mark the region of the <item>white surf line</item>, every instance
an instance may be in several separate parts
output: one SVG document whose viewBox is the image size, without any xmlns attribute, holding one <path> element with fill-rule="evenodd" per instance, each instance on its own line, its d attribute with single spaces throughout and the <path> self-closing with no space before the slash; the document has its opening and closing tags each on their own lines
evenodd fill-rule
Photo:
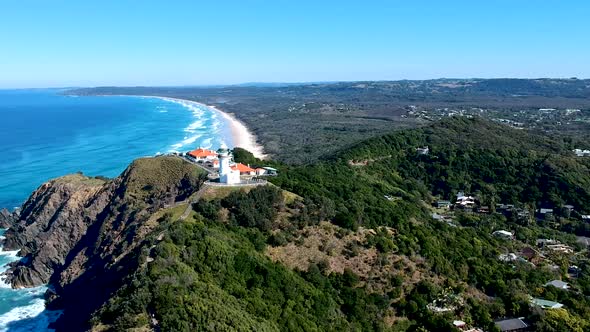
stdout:
<svg viewBox="0 0 590 332">
<path fill-rule="evenodd" d="M 184 106 L 192 106 L 205 107 L 214 110 L 219 114 L 229 123 L 235 147 L 239 147 L 250 151 L 256 158 L 265 159 L 266 157 L 263 146 L 257 143 L 256 136 L 252 134 L 246 126 L 233 115 L 223 111 L 214 106 L 208 105 L 194 101 L 184 99 L 156 96 L 142 96 L 144 97 L 157 98 L 168 101 L 179 103 Z M 191 107 L 186 107 L 188 108 L 192 111 Z"/>
</svg>

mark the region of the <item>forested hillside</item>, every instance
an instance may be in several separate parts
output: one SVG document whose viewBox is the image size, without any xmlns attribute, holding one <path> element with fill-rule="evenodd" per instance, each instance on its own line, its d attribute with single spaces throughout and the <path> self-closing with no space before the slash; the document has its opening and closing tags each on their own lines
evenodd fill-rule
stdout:
<svg viewBox="0 0 590 332">
<path fill-rule="evenodd" d="M 139 326 L 170 330 L 260 330 L 309 331 L 313 330 L 456 331 L 453 320 L 462 320 L 468 326 L 494 332 L 498 328 L 494 321 L 520 316 L 537 331 L 583 331 L 590 328 L 590 267 L 587 248 L 577 243 L 573 233 L 584 234 L 589 229 L 580 216 L 588 213 L 590 174 L 588 160 L 573 156 L 566 140 L 546 138 L 478 118 L 451 118 L 420 129 L 402 131 L 363 142 L 310 166 L 292 166 L 276 163 L 280 175 L 272 180 L 274 185 L 210 196 L 196 203 L 190 219 L 179 220 L 172 214 L 165 214 L 144 251 L 144 267 L 128 277 L 124 287 L 94 315 L 94 330 L 119 330 Z M 477 203 L 473 208 L 437 209 L 431 205 L 442 198 L 454 201 L 459 190 L 473 196 Z M 539 239 L 550 239 L 568 250 L 558 251 L 536 245 Z M 560 302 L 562 309 L 542 309 L 532 298 Z M 567 281 L 569 290 L 544 285 L 554 279 Z M 256 163 L 256 159 L 241 149 L 235 153 L 241 159 Z M 539 207 L 553 210 L 551 217 L 537 215 Z M 514 234 L 509 238 L 496 236 L 498 230 Z M 500 210 L 502 205 L 513 206 L 510 211 Z M 527 218 L 515 218 L 516 211 Z"/>
</svg>

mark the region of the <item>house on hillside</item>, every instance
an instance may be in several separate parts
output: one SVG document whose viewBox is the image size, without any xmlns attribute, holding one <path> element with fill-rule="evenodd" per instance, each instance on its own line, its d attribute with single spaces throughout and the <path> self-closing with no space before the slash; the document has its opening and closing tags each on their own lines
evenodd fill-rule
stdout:
<svg viewBox="0 0 590 332">
<path fill-rule="evenodd" d="M 581 217 L 582 221 L 589 222 L 590 222 L 590 215 L 581 215 Z"/>
<path fill-rule="evenodd" d="M 512 239 L 514 236 L 515 235 L 511 232 L 504 230 L 497 230 L 492 233 L 492 235 L 503 239 Z"/>
<path fill-rule="evenodd" d="M 536 265 L 542 262 L 545 258 L 543 255 L 536 250 L 530 247 L 526 247 L 521 250 L 520 255 L 520 256 L 524 258 L 530 262 Z"/>
<path fill-rule="evenodd" d="M 563 244 L 553 244 L 551 245 L 547 245 L 543 248 L 545 248 L 552 251 L 552 252 L 568 254 L 572 254 L 574 251 L 575 250 L 571 247 L 567 245 Z"/>
<path fill-rule="evenodd" d="M 523 321 L 524 317 L 519 317 L 521 318 L 515 318 L 500 320 L 495 322 L 495 325 L 503 332 L 517 332 L 530 331 L 530 327 L 531 328 L 528 324 Z"/>
<path fill-rule="evenodd" d="M 552 239 L 538 239 L 537 238 L 536 243 L 539 248 L 542 248 L 548 245 L 560 244 L 560 242 L 556 240 Z"/>
<path fill-rule="evenodd" d="M 490 209 L 489 206 L 480 206 L 477 210 L 478 213 L 483 214 L 488 214 L 490 213 Z"/>
<path fill-rule="evenodd" d="M 439 208 L 443 208 L 446 209 L 450 208 L 451 204 L 451 202 L 447 200 L 437 200 L 439 201 L 435 202 L 435 207 Z"/>
<path fill-rule="evenodd" d="M 266 166 L 268 167 L 263 167 L 263 169 L 267 172 L 264 174 L 268 175 L 275 176 L 278 174 L 278 170 L 272 167 L 270 167 Z"/>
<path fill-rule="evenodd" d="M 539 307 L 543 309 L 558 309 L 563 307 L 564 305 L 560 303 L 553 301 L 546 300 L 544 299 L 534 298 L 532 299 L 531 300 L 531 304 L 532 304 Z"/>
<path fill-rule="evenodd" d="M 503 262 L 513 262 L 519 260 L 519 258 L 516 254 L 512 253 L 508 253 L 510 254 L 500 254 L 498 257 L 499 260 Z"/>
<path fill-rule="evenodd" d="M 475 197 L 471 196 L 469 196 L 463 195 L 465 194 L 461 192 L 457 194 L 457 199 L 455 203 L 455 206 L 462 209 L 473 209 L 476 203 L 475 201 Z"/>
<path fill-rule="evenodd" d="M 586 157 L 590 156 L 590 150 L 574 149 L 573 151 L 576 156 L 581 157 Z"/>
<path fill-rule="evenodd" d="M 429 147 L 427 146 L 423 147 L 416 148 L 417 153 L 420 155 L 428 155 L 429 153 Z"/>
<path fill-rule="evenodd" d="M 563 205 L 563 208 L 566 213 L 570 214 L 572 214 L 570 213 L 574 211 L 574 207 L 575 206 L 567 204 L 569 205 Z"/>
<path fill-rule="evenodd" d="M 554 210 L 550 208 L 541 208 L 537 210 L 537 218 L 540 220 L 553 220 L 554 212 Z"/>
<path fill-rule="evenodd" d="M 569 284 L 566 282 L 559 280 L 553 280 L 543 285 L 546 286 L 553 286 L 560 289 L 566 290 L 570 288 Z"/>
</svg>

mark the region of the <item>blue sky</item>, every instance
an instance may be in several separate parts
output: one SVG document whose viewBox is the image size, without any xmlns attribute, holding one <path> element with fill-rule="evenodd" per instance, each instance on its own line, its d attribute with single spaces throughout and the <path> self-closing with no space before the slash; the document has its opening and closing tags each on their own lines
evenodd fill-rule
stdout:
<svg viewBox="0 0 590 332">
<path fill-rule="evenodd" d="M 252 82 L 286 82 L 360 80 L 423 79 L 446 77 L 590 77 L 590 1 L 511 0 L 463 1 L 310 1 L 252 0 L 230 1 L 59 1 L 1 1 L 0 10 L 0 88 L 115 85 L 189 85 Z"/>
</svg>

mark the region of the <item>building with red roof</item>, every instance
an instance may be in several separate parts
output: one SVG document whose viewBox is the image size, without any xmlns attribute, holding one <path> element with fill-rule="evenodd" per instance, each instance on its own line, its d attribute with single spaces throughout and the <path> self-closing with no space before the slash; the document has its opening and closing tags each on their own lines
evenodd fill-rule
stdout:
<svg viewBox="0 0 590 332">
<path fill-rule="evenodd" d="M 200 148 L 199 148 L 192 151 L 188 152 L 188 155 L 196 159 L 197 161 L 202 160 L 202 161 L 206 160 L 210 160 L 217 159 L 217 153 L 214 151 L 206 149 Z"/>
<path fill-rule="evenodd" d="M 254 175 L 256 174 L 256 170 L 248 166 L 241 163 L 238 163 L 229 167 L 232 168 L 230 169 L 241 172 L 240 173 L 240 175 Z"/>
</svg>

